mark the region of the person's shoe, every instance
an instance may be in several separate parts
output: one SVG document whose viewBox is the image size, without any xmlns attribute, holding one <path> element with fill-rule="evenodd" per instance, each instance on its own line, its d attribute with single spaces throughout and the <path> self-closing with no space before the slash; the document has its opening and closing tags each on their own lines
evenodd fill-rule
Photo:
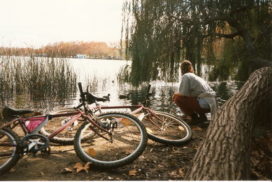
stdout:
<svg viewBox="0 0 272 182">
<path fill-rule="evenodd" d="M 200 120 L 199 119 L 198 115 L 195 113 L 194 112 L 191 116 L 190 114 L 191 120 L 184 120 L 187 121 L 188 124 L 190 125 L 194 125 L 198 124 Z"/>
<path fill-rule="evenodd" d="M 192 121 L 198 121 L 199 119 L 198 115 L 195 113 L 194 113 L 191 115 Z"/>
<path fill-rule="evenodd" d="M 200 115 L 199 113 L 199 120 L 204 122 L 208 120 L 205 113 L 201 113 Z"/>
<path fill-rule="evenodd" d="M 198 114 L 195 113 L 191 115 L 192 119 L 189 123 L 189 124 L 194 125 L 202 124 L 206 121 L 208 120 L 205 114 L 206 113 Z"/>
</svg>

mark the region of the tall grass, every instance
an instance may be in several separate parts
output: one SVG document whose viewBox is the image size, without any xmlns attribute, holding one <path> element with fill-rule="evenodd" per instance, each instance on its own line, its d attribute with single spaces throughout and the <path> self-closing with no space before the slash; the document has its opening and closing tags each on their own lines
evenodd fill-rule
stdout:
<svg viewBox="0 0 272 182">
<path fill-rule="evenodd" d="M 13 97 L 20 94 L 28 94 L 32 100 L 51 98 L 63 99 L 72 94 L 75 94 L 76 90 L 76 75 L 67 63 L 66 59 L 48 58 L 39 58 L 7 56 L 2 56 L 4 57 L 0 57 L 0 90 L 1 100 L 4 101 Z"/>
</svg>

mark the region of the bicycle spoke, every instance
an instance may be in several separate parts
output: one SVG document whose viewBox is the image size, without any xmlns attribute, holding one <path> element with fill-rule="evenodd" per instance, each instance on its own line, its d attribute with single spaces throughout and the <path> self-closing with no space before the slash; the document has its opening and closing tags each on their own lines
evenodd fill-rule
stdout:
<svg viewBox="0 0 272 182">
<path fill-rule="evenodd" d="M 13 156 L 13 153 L 11 151 L 10 153 L 6 153 L 2 154 L 1 152 L 0 157 L 1 159 L 6 158 L 10 158 L 8 157 Z"/>
<path fill-rule="evenodd" d="M 181 144 L 187 141 L 191 138 L 191 130 L 189 126 L 183 121 L 170 114 L 162 112 L 159 112 L 155 111 L 157 112 L 147 114 L 143 119 L 142 123 L 143 122 L 147 129 L 148 134 L 150 138 L 156 141 L 167 144 Z"/>
<path fill-rule="evenodd" d="M 0 148 L 2 146 L 6 146 L 15 147 L 16 145 L 12 143 L 8 142 L 4 143 L 0 143 Z"/>
<path fill-rule="evenodd" d="M 84 141 L 80 140 L 80 136 L 81 134 L 83 136 L 90 131 L 91 127 L 88 126 L 92 124 L 87 124 L 80 129 L 80 135 L 78 135 L 76 135 L 76 139 L 77 145 L 75 145 L 77 153 L 81 159 L 87 162 L 91 162 L 95 165 L 106 167 L 111 166 L 117 166 L 132 160 L 141 153 L 145 144 L 144 134 L 142 131 L 142 125 L 140 128 L 140 124 L 133 119 L 125 115 L 119 114 L 101 114 L 103 115 L 98 117 L 98 122 L 104 130 L 108 130 L 108 132 L 102 131 L 109 136 L 109 140 L 102 137 L 92 137 L 92 142 L 86 145 Z M 95 132 L 100 132 L 102 129 L 95 129 Z"/>
</svg>

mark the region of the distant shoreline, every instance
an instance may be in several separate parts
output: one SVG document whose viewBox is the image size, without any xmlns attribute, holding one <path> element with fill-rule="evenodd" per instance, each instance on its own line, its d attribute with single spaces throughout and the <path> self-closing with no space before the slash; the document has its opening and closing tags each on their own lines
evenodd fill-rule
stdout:
<svg viewBox="0 0 272 182">
<path fill-rule="evenodd" d="M 58 56 L 54 57 L 45 56 L 35 55 L 0 55 L 0 58 L 5 58 L 5 57 L 9 58 L 11 57 L 18 58 L 22 57 L 29 58 L 45 58 L 66 59 L 75 59 L 80 60 L 80 59 L 84 60 L 88 59 L 92 60 L 90 59 L 97 60 L 118 60 L 125 61 L 129 61 L 131 60 L 127 60 L 123 58 L 116 58 L 102 57 L 98 58 L 92 57 L 79 58 L 75 57 L 56 57 Z"/>
</svg>

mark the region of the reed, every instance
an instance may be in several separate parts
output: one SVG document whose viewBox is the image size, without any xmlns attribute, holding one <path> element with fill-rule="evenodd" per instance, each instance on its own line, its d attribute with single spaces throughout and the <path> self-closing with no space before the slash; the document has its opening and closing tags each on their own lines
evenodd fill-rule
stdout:
<svg viewBox="0 0 272 182">
<path fill-rule="evenodd" d="M 86 86 L 88 86 L 88 91 L 92 93 L 96 94 L 98 90 L 105 91 L 106 91 L 108 87 L 113 81 L 110 81 L 110 78 L 99 79 L 97 76 L 91 76 L 93 77 L 88 77 L 86 80 Z"/>
<path fill-rule="evenodd" d="M 92 93 L 97 92 L 99 81 L 98 83 L 98 78 L 95 76 L 87 78 L 87 81 L 88 91 Z"/>
<path fill-rule="evenodd" d="M 76 93 L 76 75 L 69 65 L 65 59 L 55 58 L 24 57 L 6 56 L 2 56 L 0 59 L 0 86 L 1 100 L 4 101 L 11 98 L 15 95 L 24 94 L 29 94 L 31 100 L 43 99 L 47 98 L 51 98 L 63 99 L 71 95 Z"/>
</svg>

